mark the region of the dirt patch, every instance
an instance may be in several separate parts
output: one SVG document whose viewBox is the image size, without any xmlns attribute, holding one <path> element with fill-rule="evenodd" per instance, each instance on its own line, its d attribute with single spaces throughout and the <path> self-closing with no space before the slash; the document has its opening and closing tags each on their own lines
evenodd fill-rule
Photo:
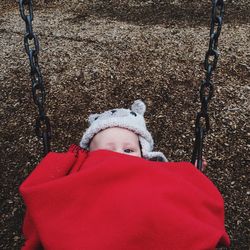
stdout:
<svg viewBox="0 0 250 250">
<path fill-rule="evenodd" d="M 73 143 L 78 144 L 83 131 L 87 126 L 86 118 L 92 112 L 100 112 L 113 107 L 129 107 L 134 100 L 139 98 L 145 101 L 147 105 L 146 120 L 156 142 L 156 148 L 164 152 L 170 161 L 190 160 L 192 149 L 193 131 L 195 112 L 199 109 L 198 90 L 200 81 L 204 76 L 202 65 L 208 42 L 210 9 L 208 1 L 121 1 L 80 1 L 73 1 L 67 4 L 56 1 L 44 1 L 36 1 L 34 16 L 34 29 L 38 35 L 41 43 L 40 62 L 46 85 L 48 114 L 51 120 L 53 131 L 52 147 L 54 151 L 64 151 Z M 219 43 L 221 54 L 215 77 L 215 95 L 209 108 L 210 112 L 212 130 L 206 140 L 206 155 L 209 166 L 206 174 L 217 186 L 224 196 L 226 209 L 226 226 L 232 241 L 231 249 L 248 249 L 249 243 L 248 196 L 249 198 L 248 181 L 249 145 L 247 139 L 249 135 L 249 92 L 250 66 L 249 33 L 250 27 L 248 17 L 250 3 L 246 1 L 227 1 L 225 21 Z M 0 249 L 19 249 L 22 243 L 21 226 L 24 208 L 17 189 L 20 184 L 42 158 L 42 147 L 34 135 L 33 126 L 37 113 L 31 97 L 28 60 L 23 48 L 23 40 L 24 24 L 19 15 L 16 1 L 4 1 L 0 13 L 0 63 L 1 103 L 0 108 L 1 130 L 1 204 Z"/>
</svg>

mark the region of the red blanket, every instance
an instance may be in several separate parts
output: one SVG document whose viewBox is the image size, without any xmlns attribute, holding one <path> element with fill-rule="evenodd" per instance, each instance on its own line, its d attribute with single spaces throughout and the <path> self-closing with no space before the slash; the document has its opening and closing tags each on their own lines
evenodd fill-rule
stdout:
<svg viewBox="0 0 250 250">
<path fill-rule="evenodd" d="M 202 174 L 191 164 L 186 162 L 170 163 L 154 162 L 135 157 L 104 150 L 89 152 L 81 150 L 76 146 L 72 146 L 67 153 L 49 153 L 19 188 L 27 207 L 26 215 L 23 228 L 26 241 L 23 249 L 40 249 L 41 245 L 44 249 L 59 250 L 164 250 L 168 249 L 175 250 L 183 249 L 188 250 L 214 249 L 218 244 L 229 246 L 229 239 L 224 227 L 224 207 L 223 200 L 219 192 L 209 179 Z"/>
</svg>

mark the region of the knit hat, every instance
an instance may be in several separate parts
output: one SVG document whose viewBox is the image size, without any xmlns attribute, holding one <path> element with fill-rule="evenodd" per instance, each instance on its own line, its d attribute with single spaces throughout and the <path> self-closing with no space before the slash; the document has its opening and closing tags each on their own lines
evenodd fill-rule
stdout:
<svg viewBox="0 0 250 250">
<path fill-rule="evenodd" d="M 132 104 L 131 109 L 114 109 L 106 111 L 100 114 L 91 114 L 88 119 L 89 123 L 89 127 L 85 132 L 80 142 L 80 146 L 85 149 L 88 149 L 91 139 L 99 132 L 105 129 L 115 127 L 124 128 L 130 130 L 138 135 L 142 150 L 142 156 L 146 159 L 159 158 L 163 161 L 168 161 L 162 152 L 156 152 L 152 151 L 154 143 L 153 139 L 146 127 L 145 121 L 143 116 L 146 110 L 146 105 L 141 100 L 137 100 Z"/>
</svg>

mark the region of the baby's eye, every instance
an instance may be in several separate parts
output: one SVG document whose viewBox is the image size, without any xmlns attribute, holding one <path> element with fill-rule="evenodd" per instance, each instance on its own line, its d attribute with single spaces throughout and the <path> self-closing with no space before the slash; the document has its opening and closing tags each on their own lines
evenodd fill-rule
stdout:
<svg viewBox="0 0 250 250">
<path fill-rule="evenodd" d="M 131 149 L 125 149 L 124 152 L 126 153 L 130 153 L 135 152 Z"/>
</svg>

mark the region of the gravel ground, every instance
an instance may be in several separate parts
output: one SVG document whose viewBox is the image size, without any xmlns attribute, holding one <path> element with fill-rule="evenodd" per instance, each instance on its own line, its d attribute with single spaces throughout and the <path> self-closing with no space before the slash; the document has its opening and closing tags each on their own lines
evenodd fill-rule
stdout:
<svg viewBox="0 0 250 250">
<path fill-rule="evenodd" d="M 205 52 L 208 45 L 210 1 L 170 1 L 108 0 L 86 1 L 74 0 L 69 2 L 36 0 L 33 25 L 41 43 L 40 64 L 45 79 L 47 94 L 47 112 L 51 120 L 53 130 L 52 151 L 65 151 L 71 143 L 78 143 L 83 131 L 87 126 L 87 116 L 92 112 L 100 112 L 113 107 L 129 107 L 134 100 L 139 98 L 145 101 L 147 105 L 146 117 L 149 129 L 155 138 L 156 149 L 163 151 L 170 161 L 190 160 L 192 149 L 195 113 L 199 108 L 198 92 L 200 81 L 205 76 L 202 67 Z M 249 136 L 250 49 L 249 26 L 250 1 L 244 0 L 240 1 L 226 1 L 226 16 L 219 44 L 221 53 L 215 76 L 215 95 L 210 104 L 211 130 L 205 142 L 205 153 L 209 166 L 206 172 L 224 196 L 226 211 L 226 226 L 232 242 L 230 249 L 249 249 L 249 210 L 248 205 L 250 192 L 248 188 Z M 1 145 L 1 200 L 0 249 L 19 249 L 22 243 L 21 228 L 24 211 L 24 206 L 18 192 L 18 186 L 34 168 L 42 157 L 42 145 L 34 135 L 33 126 L 37 112 L 31 96 L 28 60 L 23 47 L 24 24 L 19 15 L 17 4 L 14 0 L 3 0 L 0 12 L 0 64 L 1 102 L 0 109 L 1 127 L 0 131 Z"/>
</svg>

